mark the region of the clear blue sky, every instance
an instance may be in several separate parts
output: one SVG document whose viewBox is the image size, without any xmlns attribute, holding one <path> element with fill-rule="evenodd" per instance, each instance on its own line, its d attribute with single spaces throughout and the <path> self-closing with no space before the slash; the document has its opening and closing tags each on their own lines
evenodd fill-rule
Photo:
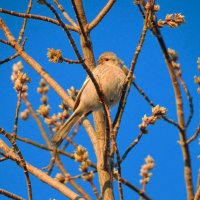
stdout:
<svg viewBox="0 0 200 200">
<path fill-rule="evenodd" d="M 183 162 L 181 149 L 177 142 L 179 138 L 177 130 L 172 126 L 163 121 L 159 121 L 156 125 L 149 128 L 149 133 L 145 135 L 141 142 L 131 153 L 122 165 L 122 176 L 130 181 L 134 184 L 139 187 L 139 174 L 140 166 L 143 164 L 145 156 L 150 155 L 155 159 L 156 166 L 150 183 L 147 187 L 147 194 L 155 200 L 184 200 L 186 197 L 183 173 Z M 156 2 L 162 7 L 157 16 L 162 19 L 169 13 L 183 13 L 187 22 L 178 28 L 172 29 L 166 27 L 161 30 L 163 36 L 166 43 L 167 47 L 174 49 L 178 52 L 184 79 L 193 97 L 194 107 L 194 117 L 188 129 L 188 136 L 193 134 L 200 118 L 199 113 L 199 97 L 196 92 L 197 86 L 193 81 L 194 75 L 197 75 L 197 59 L 200 55 L 200 30 L 198 26 L 200 18 L 199 13 L 200 1 L 192 2 L 188 0 L 161 0 Z M 102 52 L 109 51 L 115 52 L 125 63 L 129 68 L 141 32 L 142 24 L 142 18 L 136 6 L 134 6 L 132 1 L 119 0 L 109 13 L 97 27 L 92 31 L 91 36 L 95 56 L 96 60 Z M 75 56 L 63 31 L 55 25 L 29 19 L 25 35 L 27 36 L 26 51 L 43 66 L 44 69 L 53 76 L 54 79 L 66 89 L 72 86 L 80 88 L 86 76 L 85 72 L 80 65 L 55 64 L 49 63 L 46 56 L 47 48 L 60 48 L 64 56 L 71 59 L 75 59 Z M 159 46 L 154 36 L 148 32 L 144 45 L 136 66 L 135 74 L 137 82 L 155 103 L 167 108 L 169 117 L 176 120 L 175 102 L 168 72 Z M 132 87 L 124 114 L 119 133 L 118 140 L 118 144 L 121 154 L 125 151 L 126 147 L 134 140 L 139 132 L 138 126 L 144 114 L 151 115 L 151 109 L 137 91 Z M 0 91 L 1 95 L 0 104 L 0 126 L 11 132 L 13 129 L 13 122 L 16 103 L 17 98 L 10 79 L 12 64 L 20 60 L 18 57 L 15 61 L 10 62 L 0 67 Z M 0 188 L 6 189 L 17 194 L 22 195 L 26 200 L 27 194 L 23 171 L 10 161 L 0 162 Z M 49 153 L 19 142 L 19 145 L 23 154 L 27 161 L 40 168 L 48 165 L 50 157 Z M 31 176 L 34 198 L 37 200 L 54 198 L 58 200 L 66 199 L 53 189 Z M 29 99 L 36 110 L 40 106 L 39 97 L 36 91 L 40 77 L 22 60 L 26 71 L 32 79 L 29 85 Z M 19 121 L 19 135 L 44 143 L 40 135 L 37 126 L 31 118 L 27 122 Z M 91 21 L 107 1 L 103 0 L 87 0 L 85 3 L 85 8 L 88 21 Z M 1 0 L 0 7 L 14 11 L 25 12 L 27 1 Z M 0 13 L 0 15 L 9 27 L 12 33 L 17 36 L 23 20 Z M 191 144 L 190 149 L 192 156 L 192 162 L 194 181 L 196 187 L 196 177 L 199 166 L 197 158 L 199 151 L 198 141 L 196 140 Z M 96 161 L 88 137 L 82 127 L 76 141 L 88 149 L 91 161 Z M 59 111 L 58 105 L 61 100 L 54 91 L 50 90 L 49 95 L 49 101 L 51 108 L 51 114 Z M 34 2 L 32 13 L 45 15 L 53 17 L 46 7 L 38 5 Z M 14 52 L 10 48 L 0 44 L 0 59 L 10 55 Z M 124 186 L 124 192 L 125 200 L 132 199 L 138 199 L 137 195 Z M 67 168 L 72 175 L 78 173 L 78 164 L 76 163 L 71 166 L 67 166 L 69 160 L 65 159 Z M 70 3 L 66 1 L 61 1 L 71 16 L 74 16 Z M 187 100 L 184 104 L 186 119 L 189 113 Z M 78 44 L 79 42 L 77 35 L 73 35 Z M 4 37 L 0 30 L 0 39 Z M 112 109 L 113 117 L 116 109 Z M 22 104 L 21 108 L 22 110 L 26 107 Z M 72 147 L 68 150 L 73 152 Z M 185 94 L 183 97 L 186 100 Z"/>
</svg>

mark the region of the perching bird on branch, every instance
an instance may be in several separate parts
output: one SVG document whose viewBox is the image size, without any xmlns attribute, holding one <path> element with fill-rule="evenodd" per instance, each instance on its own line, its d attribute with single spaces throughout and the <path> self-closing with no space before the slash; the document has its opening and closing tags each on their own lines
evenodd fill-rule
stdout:
<svg viewBox="0 0 200 200">
<path fill-rule="evenodd" d="M 107 106 L 111 107 L 116 104 L 119 100 L 121 96 L 123 86 L 126 76 L 122 68 L 124 66 L 122 61 L 112 52 L 105 52 L 100 56 L 98 60 L 98 64 L 94 70 L 92 71 L 93 75 L 102 91 L 104 95 L 104 100 Z M 102 104 L 97 93 L 94 85 L 89 76 L 84 83 L 77 96 L 74 107 L 74 111 L 73 113 L 59 130 L 53 138 L 53 142 L 57 145 L 60 145 L 63 140 L 68 134 L 72 128 L 81 118 L 94 111 L 97 111 L 103 109 Z"/>
</svg>

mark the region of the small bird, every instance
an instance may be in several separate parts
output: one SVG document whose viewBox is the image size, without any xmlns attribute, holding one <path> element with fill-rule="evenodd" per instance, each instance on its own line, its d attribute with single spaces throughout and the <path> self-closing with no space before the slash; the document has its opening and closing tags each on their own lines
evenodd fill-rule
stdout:
<svg viewBox="0 0 200 200">
<path fill-rule="evenodd" d="M 104 95 L 105 99 L 104 98 L 106 104 L 109 108 L 116 104 L 119 100 L 121 96 L 123 86 L 126 76 L 122 68 L 124 66 L 122 61 L 112 52 L 105 52 L 100 56 L 98 60 L 98 64 L 92 72 L 94 77 L 102 90 Z M 93 83 L 88 76 L 84 83 L 77 96 L 74 107 L 74 111 L 73 113 L 59 130 L 53 138 L 54 144 L 59 145 L 62 143 L 63 139 L 67 136 L 69 132 L 76 123 L 83 117 L 95 111 L 102 109 L 102 105 Z"/>
</svg>

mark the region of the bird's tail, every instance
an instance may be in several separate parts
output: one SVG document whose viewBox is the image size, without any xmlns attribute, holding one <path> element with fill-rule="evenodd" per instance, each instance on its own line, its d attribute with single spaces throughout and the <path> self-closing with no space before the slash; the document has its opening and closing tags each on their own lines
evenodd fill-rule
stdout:
<svg viewBox="0 0 200 200">
<path fill-rule="evenodd" d="M 69 132 L 72 128 L 78 121 L 81 117 L 80 113 L 76 112 L 74 112 L 68 119 L 64 124 L 59 130 L 56 134 L 57 135 L 53 136 L 52 140 L 54 143 L 55 144 L 58 146 L 61 144 L 64 139 L 68 134 Z"/>
</svg>

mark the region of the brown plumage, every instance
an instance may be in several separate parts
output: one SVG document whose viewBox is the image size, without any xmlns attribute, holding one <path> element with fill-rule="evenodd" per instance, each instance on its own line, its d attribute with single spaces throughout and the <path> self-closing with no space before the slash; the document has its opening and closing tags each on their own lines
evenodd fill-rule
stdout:
<svg viewBox="0 0 200 200">
<path fill-rule="evenodd" d="M 98 64 L 92 72 L 95 78 L 102 90 L 104 94 L 105 98 L 105 103 L 110 107 L 116 104 L 119 100 L 121 96 L 122 89 L 124 81 L 126 77 L 122 69 L 123 65 L 122 61 L 116 57 L 118 56 L 111 52 L 106 52 L 101 55 L 98 60 Z M 64 124 L 53 138 L 53 142 L 58 145 L 62 142 L 72 128 L 78 121 L 80 119 L 88 113 L 102 109 L 102 105 L 101 104 L 97 93 L 93 83 L 92 82 L 89 77 L 88 77 L 84 83 L 77 96 L 75 104 L 73 113 Z"/>
</svg>

